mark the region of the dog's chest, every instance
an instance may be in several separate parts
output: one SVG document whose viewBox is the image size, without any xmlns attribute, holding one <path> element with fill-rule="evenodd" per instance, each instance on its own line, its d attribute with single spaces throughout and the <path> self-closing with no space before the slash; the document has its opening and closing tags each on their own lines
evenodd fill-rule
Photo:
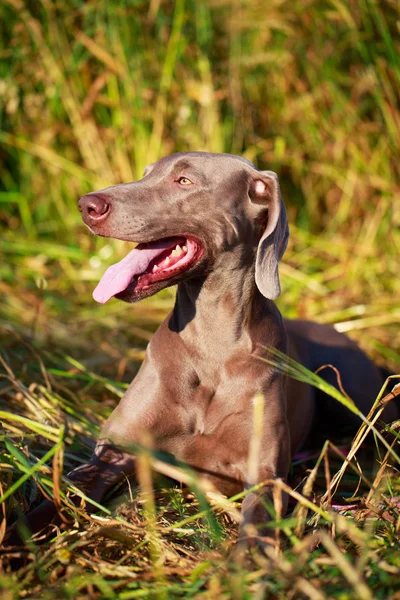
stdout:
<svg viewBox="0 0 400 600">
<path fill-rule="evenodd" d="M 221 420 L 225 420 L 231 414 L 233 407 L 226 403 L 224 396 L 218 388 L 199 385 L 197 389 L 193 392 L 189 402 L 184 401 L 181 405 L 181 416 L 184 427 L 182 433 L 196 435 L 210 435 L 220 424 Z"/>
<path fill-rule="evenodd" d="M 146 410 L 141 410 L 155 439 L 159 441 L 164 449 L 175 453 L 176 447 L 187 444 L 191 445 L 193 439 L 224 439 L 225 434 L 233 432 L 233 439 L 241 429 L 247 432 L 251 430 L 253 419 L 253 399 L 255 394 L 263 390 L 265 381 L 268 377 L 268 368 L 253 357 L 246 344 L 237 344 L 234 348 L 224 344 L 212 358 L 202 350 L 201 346 L 183 344 L 178 336 L 176 346 L 168 345 L 168 354 L 164 337 L 160 337 L 160 343 L 152 344 L 148 354 L 149 368 L 145 368 L 146 374 L 150 372 L 142 389 L 149 393 L 149 387 L 153 389 L 152 400 L 146 401 Z M 156 370 L 158 378 L 153 378 Z M 148 419 L 150 413 L 152 418 Z"/>
<path fill-rule="evenodd" d="M 174 397 L 174 407 L 176 414 L 177 435 L 187 440 L 193 437 L 222 437 L 228 429 L 248 428 L 248 424 L 252 421 L 253 404 L 252 399 L 257 391 L 257 382 L 249 383 L 249 378 L 245 376 L 248 371 L 244 368 L 232 373 L 224 364 L 217 374 L 201 373 L 193 377 L 191 384 L 187 386 L 186 392 L 179 391 Z"/>
<path fill-rule="evenodd" d="M 199 385 L 196 391 L 184 401 L 181 397 L 179 404 L 175 404 L 174 422 L 174 430 L 158 439 L 158 447 L 202 472 L 204 476 L 209 477 L 220 491 L 229 495 L 238 492 L 237 482 L 242 479 L 244 466 L 246 462 L 253 423 L 253 409 L 252 396 L 228 384 L 222 384 L 215 389 L 204 385 Z M 223 472 L 227 479 L 221 478 Z"/>
</svg>

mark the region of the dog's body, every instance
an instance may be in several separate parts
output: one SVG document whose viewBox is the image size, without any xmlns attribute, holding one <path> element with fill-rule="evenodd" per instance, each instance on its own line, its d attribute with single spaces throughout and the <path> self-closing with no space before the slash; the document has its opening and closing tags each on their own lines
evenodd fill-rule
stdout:
<svg viewBox="0 0 400 600">
<path fill-rule="evenodd" d="M 180 153 L 162 160 L 150 167 L 141 181 L 113 187 L 85 196 L 79 203 L 85 222 L 95 234 L 141 243 L 137 249 L 105 274 L 95 293 L 95 298 L 102 302 L 114 295 L 128 301 L 137 301 L 169 285 L 179 284 L 174 309 L 152 338 L 140 371 L 104 427 L 91 462 L 75 470 L 69 475 L 93 500 L 100 501 L 106 491 L 125 475 L 134 475 L 135 459 L 120 449 L 140 440 L 144 430 L 150 432 L 156 446 L 195 468 L 225 494 L 231 495 L 245 489 L 248 484 L 249 447 L 253 429 L 253 399 L 260 391 L 264 397 L 263 439 L 258 478 L 260 482 L 287 477 L 291 455 L 305 445 L 316 428 L 328 436 L 359 425 L 357 417 L 332 399 L 318 397 L 308 385 L 284 377 L 268 363 L 258 359 L 266 355 L 265 347 L 273 347 L 290 354 L 313 371 L 325 364 L 333 364 L 340 372 L 344 389 L 364 413 L 368 411 L 383 382 L 378 370 L 353 342 L 330 327 L 302 321 L 284 321 L 273 301 L 280 292 L 277 265 L 286 247 L 288 233 L 286 217 L 275 173 L 258 171 L 249 162 L 234 156 L 202 153 Z M 264 525 L 269 517 L 261 497 L 272 492 L 268 485 L 258 492 L 248 494 L 243 503 L 241 537 L 245 536 L 245 524 Z M 40 507 L 30 525 L 36 531 L 54 508 L 48 503 Z M 397 417 L 395 406 L 389 405 L 384 417 L 389 421 Z M 322 375 L 336 386 L 336 374 L 326 371 Z"/>
</svg>

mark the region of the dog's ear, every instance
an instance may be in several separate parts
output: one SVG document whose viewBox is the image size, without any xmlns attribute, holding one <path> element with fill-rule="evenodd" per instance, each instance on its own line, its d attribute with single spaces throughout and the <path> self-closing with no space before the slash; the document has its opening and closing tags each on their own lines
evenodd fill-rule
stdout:
<svg viewBox="0 0 400 600">
<path fill-rule="evenodd" d="M 143 173 L 143 178 L 150 174 L 153 168 L 155 163 L 154 163 L 146 166 Z"/>
<path fill-rule="evenodd" d="M 249 186 L 249 196 L 252 203 L 268 209 L 268 221 L 259 243 L 257 251 L 255 274 L 256 284 L 259 290 L 266 298 L 274 299 L 280 295 L 280 286 L 278 270 L 278 263 L 286 250 L 289 234 L 288 224 L 285 207 L 281 198 L 278 178 L 275 172 L 269 171 L 260 171 L 252 179 Z"/>
</svg>

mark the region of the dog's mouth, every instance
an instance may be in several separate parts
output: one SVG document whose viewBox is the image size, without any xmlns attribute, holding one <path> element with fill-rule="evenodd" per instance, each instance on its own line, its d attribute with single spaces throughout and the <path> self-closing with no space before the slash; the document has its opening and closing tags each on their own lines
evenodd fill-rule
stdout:
<svg viewBox="0 0 400 600">
<path fill-rule="evenodd" d="M 146 243 L 141 243 L 119 262 L 111 266 L 107 269 L 93 293 L 93 298 L 100 303 L 105 303 L 112 297 L 124 292 L 129 286 L 129 292 L 135 295 L 149 291 L 155 283 L 173 278 L 187 271 L 199 261 L 204 252 L 204 247 L 200 241 L 183 235 L 153 241 Z"/>
</svg>

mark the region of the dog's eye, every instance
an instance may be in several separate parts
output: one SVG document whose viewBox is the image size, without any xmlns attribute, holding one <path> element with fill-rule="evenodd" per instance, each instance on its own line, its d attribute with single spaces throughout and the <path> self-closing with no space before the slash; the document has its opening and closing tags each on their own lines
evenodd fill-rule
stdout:
<svg viewBox="0 0 400 600">
<path fill-rule="evenodd" d="M 179 184 L 184 185 L 191 185 L 193 182 L 189 179 L 187 177 L 181 176 L 177 181 Z"/>
</svg>

